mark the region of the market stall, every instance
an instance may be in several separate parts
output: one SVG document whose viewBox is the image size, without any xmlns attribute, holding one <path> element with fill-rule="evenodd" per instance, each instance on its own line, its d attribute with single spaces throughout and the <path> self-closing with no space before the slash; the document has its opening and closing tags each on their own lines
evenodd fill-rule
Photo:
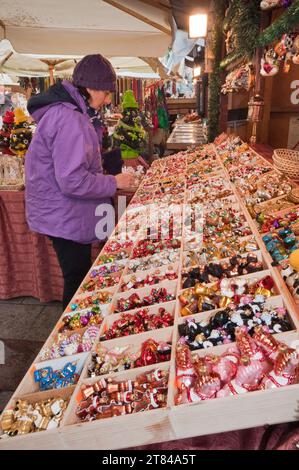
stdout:
<svg viewBox="0 0 299 470">
<path fill-rule="evenodd" d="M 179 153 L 154 161 L 135 194 L 119 192 L 131 201 L 105 245 L 94 247 L 92 266 L 0 417 L 0 449 L 122 449 L 139 446 L 149 449 L 243 449 L 298 449 L 299 343 L 299 180 L 298 153 L 276 147 L 297 148 L 298 108 L 296 77 L 299 60 L 298 1 L 204 1 L 210 16 L 206 41 L 189 38 L 183 49 L 188 56 L 173 68 L 179 75 L 187 63 L 200 59 L 201 78 L 194 76 L 198 98 L 167 99 L 164 80 L 146 83 L 134 78 L 118 78 L 118 95 L 114 104 L 120 104 L 122 94 L 132 88 L 121 121 L 111 120 L 124 158 L 137 157 L 147 129 L 150 135 L 150 146 L 163 155 L 171 116 L 188 114 L 177 121 L 166 145 L 168 149 Z M 134 67 L 145 74 L 153 63 L 152 54 L 162 55 L 172 36 L 176 37 L 172 53 L 179 48 L 169 11 L 181 2 L 101 1 L 81 5 L 70 20 L 61 14 L 71 7 L 68 0 L 62 6 L 54 0 L 52 17 L 38 6 L 35 19 L 29 14 L 38 2 L 31 0 L 26 6 L 17 0 L 21 12 L 14 17 L 15 5 L 4 1 L 4 20 L 0 24 L 0 37 L 9 38 L 20 53 L 34 52 L 34 61 L 50 53 L 91 53 L 90 45 L 103 44 L 102 52 L 124 68 L 132 55 L 137 55 Z M 23 191 L 0 191 L 0 262 L 3 268 L 0 278 L 0 299 L 28 295 L 46 301 L 61 298 L 62 282 L 61 273 L 51 244 L 47 238 L 29 232 L 25 219 Z M 10 121 L 9 115 L 0 139 L 6 143 L 8 132 L 13 136 L 8 147 L 24 155 L 24 139 L 30 141 L 29 129 L 22 129 L 22 120 Z M 204 117 L 208 107 L 208 136 L 199 117 L 189 113 L 198 103 Z M 51 64 L 52 77 L 73 67 L 74 59 L 70 64 Z M 145 106 L 149 127 L 143 127 L 135 99 Z M 0 176 L 16 177 L 13 171 L 0 161 Z M 9 72 L 15 58 L 8 54 L 3 69 Z M 22 177 L 12 184 L 22 190 Z M 188 15 L 174 8 L 174 17 Z M 94 15 L 100 5 L 102 16 Z M 51 66 L 43 64 L 46 75 Z M 204 93 L 209 86 L 208 103 Z M 23 34 L 29 25 L 31 34 Z"/>
<path fill-rule="evenodd" d="M 297 284 L 298 252 L 290 266 L 287 258 L 298 249 L 298 223 L 297 186 L 239 139 L 222 137 L 215 143 L 155 161 L 119 223 L 10 401 L 1 418 L 2 437 L 0 449 L 36 448 L 105 449 L 123 448 L 251 427 L 295 421 L 299 388 L 297 343 L 299 322 Z"/>
</svg>

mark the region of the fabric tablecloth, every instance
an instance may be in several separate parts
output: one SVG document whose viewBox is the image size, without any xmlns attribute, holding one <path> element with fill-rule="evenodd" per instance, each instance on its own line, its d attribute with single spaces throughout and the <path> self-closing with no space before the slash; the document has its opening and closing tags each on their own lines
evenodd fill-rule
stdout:
<svg viewBox="0 0 299 470">
<path fill-rule="evenodd" d="M 274 425 L 216 434 L 197 437 L 138 447 L 130 448 L 130 450 L 144 450 L 148 451 L 155 450 L 242 450 L 299 450 L 299 422 L 290 423 Z"/>
<path fill-rule="evenodd" d="M 4 300 L 16 297 L 27 296 L 34 297 L 44 302 L 62 299 L 63 282 L 62 275 L 51 241 L 45 236 L 33 233 L 29 230 L 25 216 L 25 209 L 24 192 L 10 191 L 0 191 L 0 261 L 1 265 L 0 274 L 0 299 Z"/>
<path fill-rule="evenodd" d="M 63 285 L 62 273 L 51 241 L 46 236 L 37 234 L 30 231 L 25 218 L 25 193 L 21 191 L 0 191 L 0 300 L 26 296 L 34 297 L 44 302 L 62 299 Z M 118 191 L 114 201 L 117 218 L 118 196 L 126 196 L 128 204 L 134 193 L 126 191 Z M 101 248 L 101 243 L 92 245 L 92 260 L 96 258 Z"/>
</svg>

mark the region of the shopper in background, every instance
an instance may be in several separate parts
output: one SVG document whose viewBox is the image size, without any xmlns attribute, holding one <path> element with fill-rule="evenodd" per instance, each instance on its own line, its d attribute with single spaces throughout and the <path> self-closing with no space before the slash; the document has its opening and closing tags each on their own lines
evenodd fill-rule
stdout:
<svg viewBox="0 0 299 470">
<path fill-rule="evenodd" d="M 65 80 L 53 86 L 46 92 L 31 98 L 28 103 L 28 110 L 37 123 L 37 128 L 27 154 L 25 162 L 26 186 L 26 213 L 29 226 L 32 231 L 47 235 L 51 238 L 62 270 L 64 280 L 63 307 L 67 306 L 91 265 L 91 243 L 97 241 L 95 230 L 100 218 L 95 216 L 96 208 L 101 204 L 110 204 L 117 188 L 124 189 L 133 185 L 133 177 L 127 174 L 103 175 L 98 137 L 90 117 L 105 104 L 111 103 L 110 93 L 116 90 L 116 75 L 109 61 L 99 54 L 85 56 L 75 67 L 72 82 Z"/>
</svg>

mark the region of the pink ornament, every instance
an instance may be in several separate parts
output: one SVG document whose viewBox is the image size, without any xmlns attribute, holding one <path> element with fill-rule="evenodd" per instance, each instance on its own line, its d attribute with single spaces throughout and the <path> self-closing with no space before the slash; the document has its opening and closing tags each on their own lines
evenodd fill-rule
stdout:
<svg viewBox="0 0 299 470">
<path fill-rule="evenodd" d="M 225 385 L 217 394 L 217 397 L 222 397 L 241 394 L 257 390 L 262 379 L 264 372 L 261 371 L 260 365 L 257 360 L 249 363 L 245 363 L 239 366 L 236 377 Z"/>
<path fill-rule="evenodd" d="M 261 389 L 276 388 L 297 383 L 299 380 L 299 359 L 298 355 L 295 350 L 282 345 L 275 361 L 273 370 L 266 374 L 263 379 L 260 387 Z"/>
<path fill-rule="evenodd" d="M 95 340 L 99 334 L 100 330 L 98 327 L 94 326 L 90 326 L 84 333 L 82 338 L 84 342 L 87 338 L 87 340 Z"/>
<path fill-rule="evenodd" d="M 246 295 L 244 296 L 242 296 L 240 300 L 240 305 L 246 305 L 252 303 L 252 298 L 253 300 L 252 296 Z"/>
<path fill-rule="evenodd" d="M 236 337 L 237 345 L 241 353 L 240 365 L 239 366 L 235 378 L 229 382 L 218 392 L 217 397 L 221 397 L 241 394 L 256 390 L 259 388 L 263 375 L 271 370 L 271 366 L 267 361 L 261 350 L 252 338 L 246 333 L 237 327 L 236 332 Z"/>
<path fill-rule="evenodd" d="M 92 342 L 87 340 L 83 343 L 80 343 L 78 347 L 78 351 L 76 352 L 80 353 L 90 351 L 92 347 Z"/>
<path fill-rule="evenodd" d="M 237 373 L 240 357 L 239 353 L 237 348 L 230 348 L 227 353 L 217 357 L 209 356 L 206 359 L 206 363 L 208 364 L 212 371 L 218 374 L 220 378 L 223 385 L 227 383 L 235 377 Z"/>
<path fill-rule="evenodd" d="M 81 341 L 81 335 L 79 333 L 75 333 L 73 334 L 68 338 L 69 342 L 78 343 Z"/>
</svg>

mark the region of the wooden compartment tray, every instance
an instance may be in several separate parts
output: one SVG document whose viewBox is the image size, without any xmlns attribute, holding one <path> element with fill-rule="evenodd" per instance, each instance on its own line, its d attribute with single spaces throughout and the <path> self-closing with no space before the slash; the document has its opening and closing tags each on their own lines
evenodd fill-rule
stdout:
<svg viewBox="0 0 299 470">
<path fill-rule="evenodd" d="M 180 305 L 178 296 L 181 291 L 181 273 L 185 256 L 185 230 L 183 229 L 182 244 L 175 263 L 179 278 L 174 281 L 166 281 L 149 287 L 121 292 L 119 287 L 130 278 L 127 266 L 136 243 L 143 238 L 144 228 L 131 230 L 140 223 L 145 224 L 147 217 L 145 211 L 146 205 L 151 203 L 154 192 L 150 191 L 145 201 L 139 198 L 140 194 L 138 190 L 129 207 L 108 242 L 112 240 L 121 241 L 125 228 L 125 216 L 130 216 L 129 230 L 134 235 L 132 248 L 121 250 L 126 252 L 126 259 L 114 261 L 122 266 L 119 283 L 111 289 L 112 300 L 100 327 L 99 338 L 121 317 L 121 313 L 114 313 L 118 298 L 127 298 L 135 291 L 142 297 L 149 294 L 152 288 L 164 287 L 175 296 L 175 300 L 129 311 L 122 313 L 131 314 L 146 307 L 151 315 L 157 313 L 161 307 L 173 315 L 174 325 L 166 328 L 103 341 L 105 347 L 131 344 L 137 351 L 146 339 L 152 338 L 158 341 L 171 341 L 171 356 L 168 362 L 111 373 L 109 377 L 118 380 L 134 378 L 140 373 L 157 369 L 169 370 L 168 395 L 166 408 L 152 410 L 85 423 L 78 422 L 75 411 L 80 398 L 82 385 L 96 382 L 105 376 L 88 378 L 88 366 L 97 343 L 95 342 L 90 352 L 64 357 L 57 360 L 40 362 L 37 357 L 7 405 L 6 410 L 13 408 L 18 398 L 26 398 L 32 402 L 54 396 L 62 396 L 70 400 L 59 429 L 0 439 L 0 450 L 11 449 L 118 449 L 208 434 L 298 420 L 299 384 L 263 391 L 252 392 L 237 396 L 215 399 L 187 405 L 175 405 L 176 388 L 175 379 L 175 356 L 177 342 L 179 338 L 178 325 L 186 320 L 180 316 Z M 263 261 L 264 270 L 244 277 L 261 279 L 264 275 L 271 275 L 275 284 L 274 295 L 265 302 L 270 306 L 285 306 L 288 312 L 295 330 L 277 335 L 279 339 L 298 349 L 299 341 L 299 309 L 287 289 L 278 271 L 271 264 L 272 260 L 266 250 L 256 226 L 249 214 L 235 186 L 230 182 L 228 170 L 224 165 L 215 146 L 210 145 L 207 150 L 214 153 L 222 173 L 220 181 L 225 183 L 225 187 L 229 194 L 214 204 L 220 207 L 236 205 L 244 215 L 259 248 L 256 252 L 259 259 Z M 38 392 L 32 375 L 36 368 L 48 365 L 62 365 L 75 358 L 79 360 L 81 373 L 77 385 L 58 390 Z M 141 188 L 159 190 L 158 181 L 164 178 L 172 178 L 175 186 L 177 181 L 173 170 L 178 169 L 183 178 L 188 178 L 187 171 L 188 153 L 180 153 L 176 162 L 171 157 L 153 163 L 147 177 L 143 180 Z M 197 194 L 197 187 L 220 179 L 212 174 L 205 176 L 201 182 L 193 187 L 183 188 L 180 194 L 180 203 L 185 204 Z M 220 354 L 233 343 L 194 351 L 194 355 Z M 55 326 L 46 343 L 47 348 L 51 345 L 56 337 L 67 309 Z M 214 310 L 193 315 L 194 319 L 207 319 L 218 310 Z M 99 266 L 100 256 L 107 253 L 104 247 L 84 281 L 88 279 L 91 271 Z M 256 161 L 269 167 L 269 163 L 256 154 Z M 172 195 L 166 194 L 158 204 L 165 204 Z M 143 278 L 155 269 L 136 273 Z M 203 205 L 211 208 L 211 203 L 204 200 Z M 66 334 L 85 331 L 81 329 Z M 168 266 L 159 268 L 163 272 Z M 81 293 L 79 289 L 73 299 Z"/>
</svg>

